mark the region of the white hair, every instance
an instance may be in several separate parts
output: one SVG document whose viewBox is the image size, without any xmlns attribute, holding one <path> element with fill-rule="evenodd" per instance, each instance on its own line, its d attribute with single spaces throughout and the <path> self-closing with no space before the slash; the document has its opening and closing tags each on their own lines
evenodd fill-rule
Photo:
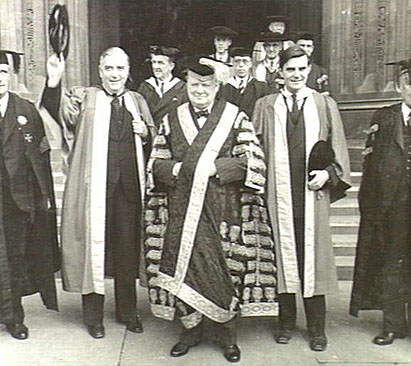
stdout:
<svg viewBox="0 0 411 366">
<path fill-rule="evenodd" d="M 128 65 L 130 64 L 128 55 L 122 48 L 118 47 L 113 47 L 106 49 L 101 55 L 99 61 L 99 65 L 101 66 L 103 62 L 103 61 L 107 56 L 116 55 L 121 55 L 126 57 Z"/>
</svg>

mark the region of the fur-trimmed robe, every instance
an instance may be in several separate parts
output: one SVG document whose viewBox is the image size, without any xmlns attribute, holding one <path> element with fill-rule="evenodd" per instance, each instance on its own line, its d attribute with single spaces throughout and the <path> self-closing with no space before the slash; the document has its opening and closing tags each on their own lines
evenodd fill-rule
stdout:
<svg viewBox="0 0 411 366">
<path fill-rule="evenodd" d="M 148 268 L 150 299 L 153 313 L 162 318 L 173 319 L 177 308 L 184 325 L 188 328 L 198 325 L 203 315 L 214 321 L 222 323 L 229 321 L 241 310 L 242 316 L 277 315 L 274 251 L 265 204 L 261 194 L 265 180 L 265 164 L 252 124 L 244 113 L 239 113 L 237 107 L 220 98 L 215 104 L 203 127 L 198 129 L 197 122 L 190 110 L 189 103 L 185 103 L 165 116 L 155 141 L 149 164 L 152 181 L 148 184 L 149 194 L 146 215 L 146 261 Z M 176 179 L 171 173 L 176 162 L 182 162 L 181 169 Z M 209 177 L 209 170 L 215 162 L 218 177 Z"/>
</svg>

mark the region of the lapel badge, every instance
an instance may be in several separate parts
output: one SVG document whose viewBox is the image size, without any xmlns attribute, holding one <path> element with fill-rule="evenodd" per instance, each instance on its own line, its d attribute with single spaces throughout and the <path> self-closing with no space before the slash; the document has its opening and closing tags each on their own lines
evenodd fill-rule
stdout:
<svg viewBox="0 0 411 366">
<path fill-rule="evenodd" d="M 27 124 L 28 120 L 27 119 L 24 115 L 21 115 L 17 116 L 17 121 L 19 124 L 19 125 L 23 126 Z"/>
<path fill-rule="evenodd" d="M 31 143 L 33 140 L 33 135 L 30 133 L 24 133 L 24 139 L 26 142 Z"/>
</svg>

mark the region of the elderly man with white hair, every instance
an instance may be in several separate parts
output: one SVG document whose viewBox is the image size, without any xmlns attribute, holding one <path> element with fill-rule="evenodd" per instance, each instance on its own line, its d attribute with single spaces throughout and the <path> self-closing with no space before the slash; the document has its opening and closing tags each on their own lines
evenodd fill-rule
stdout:
<svg viewBox="0 0 411 366">
<path fill-rule="evenodd" d="M 62 241 L 62 270 L 63 286 L 65 291 L 82 293 L 84 323 L 93 338 L 104 338 L 103 313 L 105 288 L 104 277 L 108 275 L 114 276 L 117 321 L 126 324 L 128 331 L 139 333 L 143 331 L 136 307 L 136 286 L 135 281 L 138 276 L 144 187 L 145 155 L 150 148 L 155 128 L 147 104 L 140 94 L 129 91 L 126 87 L 129 71 L 128 55 L 121 48 L 115 47 L 104 51 L 100 58 L 99 71 L 102 85 L 95 87 L 76 87 L 68 91 L 62 90 L 61 81 L 64 71 L 64 58 L 60 55 L 52 54 L 47 63 L 48 78 L 41 102 L 42 107 L 61 127 L 64 152 L 68 153 L 69 166 L 63 204 L 61 237 Z"/>
</svg>

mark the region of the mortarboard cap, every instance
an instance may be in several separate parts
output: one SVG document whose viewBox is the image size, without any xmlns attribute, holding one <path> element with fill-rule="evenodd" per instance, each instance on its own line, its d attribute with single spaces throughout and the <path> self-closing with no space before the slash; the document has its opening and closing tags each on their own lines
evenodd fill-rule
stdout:
<svg viewBox="0 0 411 366">
<path fill-rule="evenodd" d="M 262 32 L 259 37 L 258 40 L 258 41 L 263 42 L 282 42 L 287 40 L 288 38 L 283 34 L 276 32 L 277 33 L 269 32 Z"/>
<path fill-rule="evenodd" d="M 269 15 L 265 17 L 271 22 L 280 22 L 282 23 L 287 24 L 287 18 L 285 16 L 281 15 Z"/>
<path fill-rule="evenodd" d="M 209 30 L 213 35 L 214 36 L 221 36 L 225 37 L 232 38 L 236 37 L 238 34 L 239 33 L 229 27 L 223 26 L 215 26 L 209 29 Z"/>
<path fill-rule="evenodd" d="M 251 48 L 241 47 L 234 47 L 230 49 L 230 55 L 233 57 L 239 56 L 243 57 L 247 56 L 252 57 L 253 50 Z"/>
<path fill-rule="evenodd" d="M 15 51 L 4 50 L 0 50 L 0 64 L 5 64 L 10 65 L 10 61 L 9 56 L 11 57 L 12 61 L 12 66 L 15 73 L 18 73 L 20 69 L 20 56 L 24 54 L 23 53 L 13 52 Z"/>
<path fill-rule="evenodd" d="M 392 61 L 385 64 L 387 65 L 395 65 L 399 66 L 400 70 L 409 69 L 411 69 L 411 58 L 407 59 L 405 59 L 397 61 Z"/>
<path fill-rule="evenodd" d="M 179 64 L 184 73 L 190 71 L 202 76 L 207 76 L 215 74 L 216 80 L 222 83 L 224 83 L 229 79 L 230 75 L 230 67 L 223 62 L 214 59 L 208 56 L 204 55 L 191 55 L 193 56 L 188 56 L 180 60 Z"/>
<path fill-rule="evenodd" d="M 307 55 L 305 51 L 300 47 L 296 45 L 293 45 L 284 50 L 281 50 L 279 54 L 279 63 L 281 68 L 292 58 L 300 57 L 305 55 L 306 56 Z"/>
</svg>

